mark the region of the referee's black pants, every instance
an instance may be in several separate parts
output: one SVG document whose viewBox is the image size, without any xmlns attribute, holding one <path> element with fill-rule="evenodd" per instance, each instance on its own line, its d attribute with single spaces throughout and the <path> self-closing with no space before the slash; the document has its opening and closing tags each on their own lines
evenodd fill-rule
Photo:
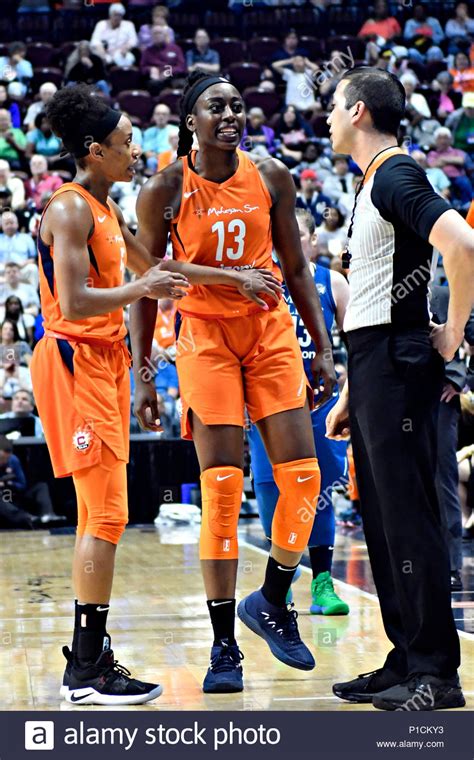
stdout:
<svg viewBox="0 0 474 760">
<path fill-rule="evenodd" d="M 454 676 L 460 661 L 460 646 L 451 608 L 449 556 L 442 530 L 435 483 L 436 461 L 437 415 L 444 376 L 444 361 L 431 344 L 428 329 L 420 328 L 403 329 L 385 326 L 348 331 L 349 359 L 349 403 L 351 436 L 366 542 L 386 633 L 393 645 L 384 667 L 404 678 L 415 673 L 427 673 L 442 677 Z"/>
</svg>

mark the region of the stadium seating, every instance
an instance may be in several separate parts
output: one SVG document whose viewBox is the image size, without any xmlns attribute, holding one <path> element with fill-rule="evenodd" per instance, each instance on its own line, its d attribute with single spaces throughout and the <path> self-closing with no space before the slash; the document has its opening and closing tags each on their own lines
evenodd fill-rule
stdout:
<svg viewBox="0 0 474 760">
<path fill-rule="evenodd" d="M 143 122 L 149 121 L 154 103 L 152 96 L 145 90 L 126 90 L 119 93 L 117 99 L 120 108 L 133 116 L 137 116 Z"/>
</svg>

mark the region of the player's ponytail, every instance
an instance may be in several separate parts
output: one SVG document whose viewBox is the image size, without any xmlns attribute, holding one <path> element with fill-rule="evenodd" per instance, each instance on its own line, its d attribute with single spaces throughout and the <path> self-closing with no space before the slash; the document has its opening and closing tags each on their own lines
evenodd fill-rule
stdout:
<svg viewBox="0 0 474 760">
<path fill-rule="evenodd" d="M 187 155 L 190 151 L 193 143 L 193 134 L 188 128 L 186 124 L 185 117 L 181 116 L 179 127 L 178 139 L 177 156 L 183 156 Z"/>
<path fill-rule="evenodd" d="M 186 124 L 186 117 L 191 113 L 198 98 L 207 88 L 217 83 L 228 82 L 225 78 L 210 74 L 198 70 L 191 73 L 187 78 L 180 105 L 180 120 L 177 153 L 178 157 L 187 155 L 191 149 L 193 142 L 193 134 Z"/>
</svg>

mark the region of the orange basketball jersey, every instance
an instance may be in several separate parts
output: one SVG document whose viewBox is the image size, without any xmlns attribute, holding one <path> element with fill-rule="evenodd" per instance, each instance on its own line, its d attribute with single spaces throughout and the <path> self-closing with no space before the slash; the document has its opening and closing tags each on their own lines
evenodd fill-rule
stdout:
<svg viewBox="0 0 474 760">
<path fill-rule="evenodd" d="M 182 158 L 183 174 L 182 196 L 179 213 L 171 221 L 171 237 L 174 259 L 212 267 L 235 269 L 251 269 L 255 268 L 273 270 L 276 277 L 281 280 L 280 272 L 272 260 L 272 243 L 270 211 L 272 200 L 258 169 L 245 152 L 237 149 L 239 162 L 237 170 L 226 182 L 219 183 L 208 180 L 198 175 L 194 169 L 196 150 Z M 243 296 L 235 288 L 225 285 L 213 286 L 193 286 L 179 304 L 179 311 L 187 315 L 211 318 L 236 317 L 259 311 L 260 307 Z"/>
<path fill-rule="evenodd" d="M 53 194 L 43 212 L 43 216 L 50 203 L 62 193 L 72 191 L 79 193 L 89 205 L 93 220 L 93 230 L 87 242 L 90 264 L 88 283 L 92 288 L 106 288 L 117 287 L 123 284 L 126 261 L 126 248 L 115 212 L 95 199 L 87 190 L 77 183 L 71 182 L 63 185 Z M 98 338 L 111 343 L 123 339 L 126 334 L 122 308 L 105 314 L 74 321 L 66 320 L 61 311 L 57 289 L 54 266 L 54 245 L 46 245 L 42 239 L 40 225 L 38 240 L 40 287 L 41 301 L 45 330 L 82 338 Z"/>
</svg>

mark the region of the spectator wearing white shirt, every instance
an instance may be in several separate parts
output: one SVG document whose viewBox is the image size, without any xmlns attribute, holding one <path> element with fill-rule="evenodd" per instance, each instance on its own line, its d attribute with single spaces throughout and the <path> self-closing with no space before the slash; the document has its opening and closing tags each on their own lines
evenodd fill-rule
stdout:
<svg viewBox="0 0 474 760">
<path fill-rule="evenodd" d="M 354 174 L 349 171 L 349 165 L 346 157 L 335 155 L 333 158 L 333 173 L 326 177 L 323 183 L 322 192 L 333 200 L 336 206 L 343 194 L 351 192 Z"/>
<path fill-rule="evenodd" d="M 406 72 L 399 78 L 405 90 L 406 94 L 406 106 L 412 126 L 422 120 L 431 118 L 431 112 L 425 97 L 420 93 L 414 92 L 419 83 L 417 78 L 412 72 Z"/>
<path fill-rule="evenodd" d="M 0 79 L 6 82 L 18 81 L 21 85 L 21 92 L 24 96 L 27 91 L 29 83 L 33 76 L 33 68 L 31 62 L 25 59 L 27 49 L 25 43 L 20 41 L 10 43 L 8 50 L 8 56 L 0 56 Z"/>
<path fill-rule="evenodd" d="M 34 102 L 29 106 L 24 119 L 23 124 L 28 130 L 33 130 L 35 127 L 35 120 L 39 113 L 44 112 L 47 105 L 57 91 L 57 86 L 51 82 L 44 82 L 39 89 L 40 100 Z"/>
<path fill-rule="evenodd" d="M 144 162 L 141 157 L 136 163 L 134 176 L 131 182 L 115 182 L 110 189 L 110 195 L 119 206 L 124 216 L 127 226 L 136 228 L 137 224 L 136 203 L 138 194 L 146 179 L 143 174 L 144 167 Z"/>
<path fill-rule="evenodd" d="M 305 113 L 309 111 L 313 112 L 321 105 L 316 101 L 314 93 L 315 88 L 312 76 L 315 71 L 319 71 L 319 67 L 300 54 L 293 57 L 273 62 L 272 66 L 275 71 L 281 75 L 286 82 L 286 90 L 285 101 L 286 105 L 293 105 L 299 110 Z"/>
<path fill-rule="evenodd" d="M 1 414 L 0 419 L 10 419 L 33 418 L 35 422 L 35 437 L 42 438 L 44 437 L 43 427 L 39 417 L 33 413 L 34 407 L 34 401 L 32 393 L 29 389 L 21 388 L 12 395 L 11 411 Z"/>
<path fill-rule="evenodd" d="M 99 21 L 95 27 L 90 41 L 92 51 L 101 57 L 107 63 L 122 66 L 129 66 L 135 64 L 135 56 L 131 53 L 132 49 L 138 46 L 138 38 L 133 22 L 124 20 L 126 9 L 121 3 L 112 3 L 109 9 L 109 19 Z"/>
<path fill-rule="evenodd" d="M 10 401 L 15 393 L 22 388 L 32 392 L 32 384 L 30 371 L 28 367 L 20 365 L 16 359 L 12 357 L 12 360 L 0 366 L 0 395 L 3 409 L 7 411 L 9 406 L 4 401 Z"/>
<path fill-rule="evenodd" d="M 8 262 L 5 266 L 5 282 L 0 285 L 0 304 L 4 305 L 7 299 L 13 295 L 17 296 L 21 301 L 24 307 L 25 312 L 37 316 L 40 304 L 37 290 L 29 284 L 22 283 L 20 279 L 20 267 L 15 262 Z"/>
<path fill-rule="evenodd" d="M 15 213 L 11 211 L 4 211 L 1 217 L 0 250 L 0 272 L 4 272 L 5 267 L 9 263 L 14 263 L 19 266 L 20 274 L 20 281 L 28 284 L 36 290 L 38 287 L 38 268 L 36 262 L 36 247 L 32 237 L 28 233 L 18 232 L 19 226 L 18 219 Z"/>
<path fill-rule="evenodd" d="M 12 176 L 8 160 L 0 159 L 0 190 L 9 190 L 11 194 L 11 207 L 14 211 L 22 209 L 25 204 L 25 187 L 23 182 L 20 178 Z"/>
</svg>

